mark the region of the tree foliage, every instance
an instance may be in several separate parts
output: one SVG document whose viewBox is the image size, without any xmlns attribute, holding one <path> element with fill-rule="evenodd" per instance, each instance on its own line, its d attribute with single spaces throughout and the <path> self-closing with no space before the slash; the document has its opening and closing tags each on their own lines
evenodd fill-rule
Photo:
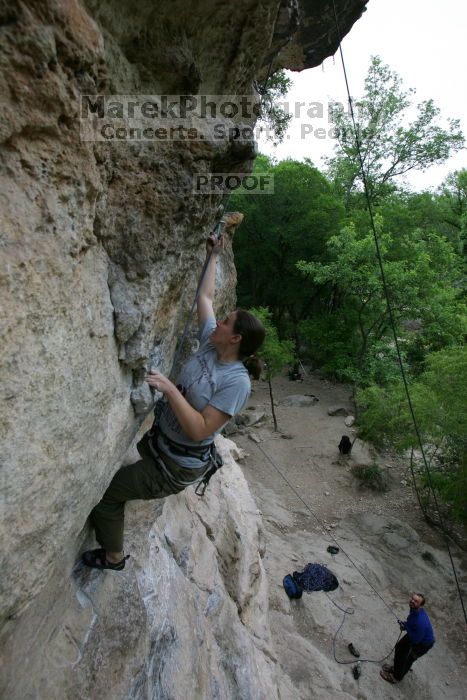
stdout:
<svg viewBox="0 0 467 700">
<path fill-rule="evenodd" d="M 300 261 L 296 266 L 317 285 L 321 286 L 325 295 L 332 299 L 332 304 L 320 317 L 316 326 L 309 322 L 305 328 L 310 336 L 310 345 L 318 332 L 325 332 L 326 342 L 321 360 L 334 368 L 334 372 L 342 379 L 350 379 L 359 384 L 367 384 L 373 381 L 387 382 L 397 370 L 394 366 L 392 328 L 372 231 L 360 233 L 351 222 L 337 235 L 330 238 L 327 245 L 329 254 L 326 262 Z M 462 339 L 464 330 L 458 318 L 462 304 L 453 285 L 459 274 L 458 261 L 450 243 L 435 233 L 423 234 L 417 230 L 394 233 L 386 229 L 383 218 L 380 214 L 375 218 L 380 250 L 383 259 L 387 289 L 397 333 L 403 335 L 403 322 L 418 319 L 423 329 L 417 337 L 417 342 L 425 345 L 425 351 L 456 343 Z M 383 378 L 381 369 L 384 363 L 388 372 Z"/>
<path fill-rule="evenodd" d="M 326 176 L 319 172 L 309 160 L 276 162 L 261 155 L 254 170 L 274 176 L 274 194 L 269 196 L 234 193 L 231 204 L 246 214 L 233 245 L 239 278 L 238 295 L 241 306 L 268 307 L 265 320 L 275 326 L 270 338 L 277 351 L 277 366 L 282 367 L 280 342 L 293 340 L 297 353 L 331 375 L 365 389 L 360 395 L 362 437 L 400 449 L 414 448 L 414 434 L 402 389 L 399 362 L 370 219 L 363 194 L 358 154 L 349 115 L 337 110 L 333 113 L 340 138 Z M 458 378 L 466 375 L 464 342 L 467 328 L 465 297 L 465 240 L 467 225 L 467 169 L 452 173 L 436 192 L 411 192 L 404 188 L 403 176 L 413 170 L 422 170 L 443 161 L 465 143 L 457 120 L 442 121 L 432 100 L 414 104 L 414 90 L 404 88 L 401 78 L 377 57 L 372 60 L 365 84 L 365 93 L 357 112 L 359 141 L 393 318 L 395 332 L 428 453 L 436 451 L 434 479 L 439 494 L 450 504 L 452 514 L 466 518 L 466 503 L 459 495 L 459 488 L 466 492 L 465 425 L 459 400 L 467 388 Z M 275 371 L 275 353 L 271 353 L 269 382 Z"/>
<path fill-rule="evenodd" d="M 380 57 L 374 56 L 371 62 L 365 82 L 365 95 L 355 106 L 358 138 L 360 142 L 363 166 L 371 200 L 375 202 L 394 189 L 394 181 L 412 170 L 426 170 L 429 166 L 446 161 L 450 154 L 463 147 L 465 142 L 457 119 L 449 119 L 446 128 L 438 123 L 440 111 L 431 98 L 416 105 L 416 116 L 411 121 L 408 115 L 413 105 L 414 89 L 404 89 L 401 77 L 383 63 Z M 333 114 L 338 136 L 337 154 L 328 163 L 331 176 L 340 190 L 347 196 L 361 188 L 360 164 L 356 142 L 350 115 L 342 109 L 335 109 Z"/>
<path fill-rule="evenodd" d="M 274 179 L 274 195 L 232 195 L 232 206 L 245 213 L 245 218 L 235 237 L 234 250 L 239 279 L 238 298 L 242 306 L 268 306 L 282 335 L 289 327 L 294 335 L 299 320 L 310 313 L 316 287 L 301 276 L 296 268 L 296 262 L 303 257 L 312 260 L 319 260 L 325 254 L 327 238 L 338 230 L 344 214 L 343 206 L 334 195 L 325 177 L 308 161 L 301 163 L 289 159 L 276 165 L 268 158 L 259 156 L 255 165 L 255 173 L 270 173 Z"/>
<path fill-rule="evenodd" d="M 256 86 L 261 99 L 261 107 L 260 128 L 266 132 L 266 138 L 271 141 L 276 145 L 282 142 L 291 120 L 292 116 L 285 111 L 280 102 L 281 98 L 285 97 L 292 84 L 292 80 L 287 76 L 284 70 L 278 70 L 268 77 L 266 81 Z"/>
<path fill-rule="evenodd" d="M 465 397 L 467 393 L 467 348 L 458 346 L 432 353 L 427 357 L 424 371 L 410 386 L 410 393 L 416 419 L 428 457 L 431 462 L 434 484 L 442 498 L 450 504 L 454 515 L 467 521 L 467 413 L 465 409 Z M 418 440 L 402 384 L 398 382 L 386 387 L 372 386 L 358 393 L 358 402 L 365 409 L 359 420 L 359 435 L 381 446 L 388 445 L 402 451 L 408 448 L 419 449 Z M 429 485 L 426 475 L 420 479 L 420 485 L 428 490 Z"/>
<path fill-rule="evenodd" d="M 439 189 L 439 194 L 440 216 L 445 228 L 447 237 L 456 245 L 460 253 L 465 253 L 465 248 L 467 236 L 467 169 L 453 172 L 449 175 Z"/>
<path fill-rule="evenodd" d="M 266 332 L 265 340 L 261 348 L 258 352 L 258 356 L 264 360 L 266 372 L 270 393 L 271 407 L 274 423 L 274 428 L 277 432 L 277 420 L 275 412 L 272 385 L 272 380 L 287 364 L 291 364 L 294 360 L 294 356 L 293 342 L 289 340 L 280 340 L 278 336 L 277 330 L 273 324 L 271 311 L 264 307 L 252 308 L 251 311 L 264 325 Z"/>
</svg>

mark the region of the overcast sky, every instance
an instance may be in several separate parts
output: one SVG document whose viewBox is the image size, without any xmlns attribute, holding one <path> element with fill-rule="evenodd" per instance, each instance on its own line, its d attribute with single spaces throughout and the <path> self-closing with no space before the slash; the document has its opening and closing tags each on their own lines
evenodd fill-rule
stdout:
<svg viewBox="0 0 467 700">
<path fill-rule="evenodd" d="M 440 109 L 443 124 L 447 118 L 460 118 L 462 131 L 467 137 L 467 52 L 465 46 L 467 26 L 467 2 L 462 0 L 369 0 L 366 11 L 343 40 L 342 45 L 352 97 L 357 98 L 363 94 L 363 83 L 372 55 L 377 55 L 403 78 L 404 86 L 416 88 L 415 101 L 420 102 L 431 97 Z M 290 105 L 301 102 L 318 102 L 324 105 L 324 118 L 308 118 L 301 107 L 302 117 L 293 119 L 285 141 L 276 148 L 260 139 L 260 151 L 280 159 L 291 157 L 300 160 L 308 156 L 319 168 L 322 164 L 321 158 L 332 153 L 335 141 L 327 135 L 331 126 L 327 119 L 327 105 L 330 99 L 347 103 L 340 55 L 336 52 L 335 59 L 327 58 L 323 66 L 297 73 L 288 73 L 293 80 L 293 87 L 286 99 Z M 411 186 L 418 190 L 438 186 L 450 171 L 467 167 L 467 152 L 463 150 L 442 166 L 434 166 L 424 173 L 412 173 L 408 179 Z"/>
</svg>

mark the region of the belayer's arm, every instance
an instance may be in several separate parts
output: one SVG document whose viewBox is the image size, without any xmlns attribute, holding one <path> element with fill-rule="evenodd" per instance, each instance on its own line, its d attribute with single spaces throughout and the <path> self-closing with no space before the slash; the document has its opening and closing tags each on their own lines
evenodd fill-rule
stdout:
<svg viewBox="0 0 467 700">
<path fill-rule="evenodd" d="M 214 317 L 213 303 L 215 291 L 215 279 L 217 259 L 223 248 L 223 236 L 218 239 L 212 236 L 208 238 L 206 246 L 206 256 L 207 266 L 200 286 L 197 303 L 198 322 L 200 328 L 207 319 Z"/>
</svg>

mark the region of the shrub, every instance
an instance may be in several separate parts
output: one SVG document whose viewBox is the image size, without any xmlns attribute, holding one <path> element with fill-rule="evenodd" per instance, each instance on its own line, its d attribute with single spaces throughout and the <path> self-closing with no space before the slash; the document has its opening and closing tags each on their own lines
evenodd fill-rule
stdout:
<svg viewBox="0 0 467 700">
<path fill-rule="evenodd" d="M 452 347 L 428 355 L 424 364 L 424 371 L 410 382 L 410 393 L 420 435 L 428 458 L 430 452 L 437 451 L 437 458 L 431 469 L 433 487 L 453 517 L 467 523 L 467 413 L 465 409 L 465 397 L 467 393 L 467 347 Z M 402 384 L 398 383 L 384 388 L 372 386 L 359 393 L 357 399 L 362 412 L 359 416 L 359 437 L 372 442 L 379 447 L 391 447 L 399 450 L 419 448 L 418 437 L 415 432 Z M 429 485 L 426 473 L 419 480 L 422 491 L 420 495 L 422 504 L 427 510 L 432 508 Z"/>
<path fill-rule="evenodd" d="M 370 465 L 354 465 L 351 470 L 352 474 L 358 479 L 360 488 L 364 488 L 379 492 L 387 492 L 389 489 L 389 480 L 387 472 L 382 471 L 377 463 L 374 462 Z"/>
</svg>

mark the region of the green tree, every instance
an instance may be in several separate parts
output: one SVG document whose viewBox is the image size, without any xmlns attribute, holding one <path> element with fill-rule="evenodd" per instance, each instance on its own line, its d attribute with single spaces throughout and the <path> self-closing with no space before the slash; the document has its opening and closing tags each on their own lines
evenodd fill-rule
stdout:
<svg viewBox="0 0 467 700">
<path fill-rule="evenodd" d="M 423 373 L 409 385 L 415 415 L 427 456 L 431 464 L 434 485 L 442 499 L 448 504 L 454 516 L 467 521 L 467 413 L 465 409 L 465 397 L 467 393 L 467 347 L 451 347 L 431 354 L 427 357 Z M 411 448 L 416 450 L 419 446 L 402 383 L 398 382 L 385 387 L 372 386 L 358 393 L 357 400 L 362 410 L 359 420 L 359 435 L 379 446 L 388 446 L 401 451 Z M 429 486 L 426 475 L 419 478 L 419 486 L 428 494 Z M 423 502 L 429 502 L 427 496 Z"/>
<path fill-rule="evenodd" d="M 442 221 L 447 227 L 446 235 L 453 241 L 460 253 L 464 253 L 467 234 L 467 169 L 453 172 L 449 175 L 439 189 L 438 199 Z"/>
<path fill-rule="evenodd" d="M 337 235 L 328 240 L 329 262 L 300 261 L 297 268 L 322 288 L 323 297 L 333 301 L 316 318 L 304 325 L 314 351 L 317 364 L 332 372 L 342 379 L 350 379 L 359 385 L 378 381 L 389 382 L 397 370 L 394 360 L 394 352 L 388 307 L 384 293 L 372 232 L 359 233 L 351 222 Z M 404 334 L 403 322 L 419 318 L 422 328 L 419 337 L 425 352 L 460 342 L 465 331 L 462 323 L 463 305 L 453 284 L 458 276 L 458 259 L 450 243 L 436 233 L 422 234 L 419 230 L 393 233 L 387 230 L 381 216 L 377 214 L 376 223 L 389 297 L 398 334 L 403 336 L 402 348 L 408 347 L 407 334 Z M 315 338 L 321 338 L 317 347 Z"/>
<path fill-rule="evenodd" d="M 280 341 L 275 327 L 272 321 L 272 313 L 266 308 L 261 307 L 257 308 L 252 308 L 251 312 L 262 321 L 266 331 L 266 338 L 258 354 L 264 361 L 269 389 L 271 409 L 274 423 L 274 431 L 278 430 L 277 418 L 275 412 L 272 382 L 273 377 L 277 375 L 286 365 L 292 363 L 294 359 L 293 343 L 290 341 Z"/>
<path fill-rule="evenodd" d="M 286 74 L 284 70 L 278 70 L 269 76 L 267 80 L 257 85 L 257 89 L 261 100 L 261 107 L 260 128 L 266 132 L 266 138 L 271 141 L 276 145 L 283 141 L 292 116 L 285 111 L 280 101 L 287 93 L 292 85 L 292 81 Z"/>
<path fill-rule="evenodd" d="M 412 170 L 424 170 L 436 163 L 444 163 L 452 153 L 462 148 L 465 142 L 457 119 L 449 119 L 446 128 L 439 124 L 440 111 L 431 99 L 419 103 L 416 107 L 416 118 L 410 121 L 407 113 L 413 106 L 414 89 L 404 90 L 401 77 L 383 63 L 380 57 L 374 56 L 371 61 L 366 79 L 364 96 L 355 106 L 358 137 L 361 147 L 364 174 L 367 182 L 371 201 L 376 202 L 394 189 L 394 181 Z M 360 163 L 350 114 L 336 107 L 333 111 L 333 120 L 336 126 L 338 138 L 337 154 L 328 161 L 329 173 L 339 189 L 349 202 L 350 195 L 361 190 Z"/>
<path fill-rule="evenodd" d="M 274 179 L 274 195 L 232 194 L 230 206 L 246 214 L 233 243 L 239 282 L 237 292 L 240 306 L 267 306 L 272 312 L 274 321 L 282 338 L 287 332 L 294 336 L 300 320 L 310 314 L 316 289 L 311 280 L 304 279 L 296 269 L 296 262 L 304 257 L 310 260 L 320 260 L 326 253 L 326 242 L 330 235 L 338 231 L 344 214 L 343 207 L 334 195 L 328 182 L 309 161 L 302 163 L 287 159 L 277 165 L 264 156 L 259 156 L 255 164 L 255 172 L 272 174 Z"/>
</svg>

